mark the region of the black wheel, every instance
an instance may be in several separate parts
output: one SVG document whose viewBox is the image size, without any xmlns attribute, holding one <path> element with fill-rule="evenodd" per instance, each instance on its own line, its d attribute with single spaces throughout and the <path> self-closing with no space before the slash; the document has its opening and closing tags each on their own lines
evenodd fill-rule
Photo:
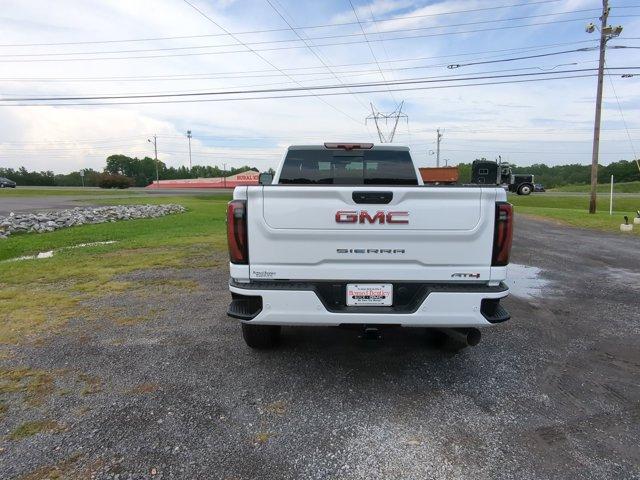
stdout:
<svg viewBox="0 0 640 480">
<path fill-rule="evenodd" d="M 242 335 L 245 342 L 248 346 L 254 349 L 269 349 L 275 347 L 279 341 L 281 328 L 280 326 L 266 325 L 253 325 L 246 323 L 242 323 Z"/>
<path fill-rule="evenodd" d="M 524 184 L 519 187 L 517 193 L 519 195 L 529 195 L 532 191 L 532 189 L 530 185 Z"/>
</svg>

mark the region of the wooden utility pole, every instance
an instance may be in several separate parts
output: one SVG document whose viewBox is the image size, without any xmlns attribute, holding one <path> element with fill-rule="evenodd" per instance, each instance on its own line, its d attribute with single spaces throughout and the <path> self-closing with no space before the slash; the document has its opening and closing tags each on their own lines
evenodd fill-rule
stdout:
<svg viewBox="0 0 640 480">
<path fill-rule="evenodd" d="M 591 177 L 591 187 L 589 209 L 589 214 L 596 214 L 596 209 L 598 174 L 599 147 L 600 135 L 601 117 L 605 56 L 607 37 L 606 29 L 609 12 L 608 0 L 603 0 L 603 10 L 600 18 L 601 22 L 600 35 L 599 60 L 597 88 L 595 116 L 592 154 Z"/>
</svg>

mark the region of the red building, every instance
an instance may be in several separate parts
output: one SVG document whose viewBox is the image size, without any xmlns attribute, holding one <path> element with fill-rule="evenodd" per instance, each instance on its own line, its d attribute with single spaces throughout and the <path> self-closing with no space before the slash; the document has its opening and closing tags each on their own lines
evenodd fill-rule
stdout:
<svg viewBox="0 0 640 480">
<path fill-rule="evenodd" d="M 146 187 L 150 189 L 155 188 L 174 188 L 178 189 L 183 188 L 233 188 L 242 185 L 258 185 L 259 172 L 251 171 L 247 171 L 227 177 L 204 178 L 190 179 L 161 180 L 158 182 L 155 181 Z"/>
</svg>

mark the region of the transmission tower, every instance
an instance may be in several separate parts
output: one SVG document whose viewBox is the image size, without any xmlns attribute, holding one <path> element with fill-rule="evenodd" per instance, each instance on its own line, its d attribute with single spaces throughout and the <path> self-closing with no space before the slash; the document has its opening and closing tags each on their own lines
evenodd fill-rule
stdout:
<svg viewBox="0 0 640 480">
<path fill-rule="evenodd" d="M 371 106 L 372 114 L 365 118 L 365 125 L 370 119 L 374 121 L 379 137 L 380 143 L 389 143 L 393 142 L 399 121 L 402 117 L 408 123 L 408 115 L 402 112 L 404 101 L 402 101 L 396 110 L 391 113 L 383 113 L 375 109 L 371 102 Z M 388 127 L 391 123 L 391 128 Z"/>
</svg>

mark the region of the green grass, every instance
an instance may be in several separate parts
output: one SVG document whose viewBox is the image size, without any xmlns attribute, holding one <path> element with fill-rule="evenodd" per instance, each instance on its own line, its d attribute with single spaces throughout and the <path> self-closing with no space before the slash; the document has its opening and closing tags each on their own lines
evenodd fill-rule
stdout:
<svg viewBox="0 0 640 480">
<path fill-rule="evenodd" d="M 80 244 L 104 241 L 115 241 L 119 244 L 97 247 L 93 247 L 92 252 L 107 252 L 127 248 L 131 249 L 186 245 L 190 243 L 202 241 L 204 237 L 221 237 L 224 233 L 226 204 L 230 197 L 213 196 L 173 197 L 158 197 L 103 199 L 92 202 L 102 204 L 159 204 L 176 203 L 186 207 L 189 212 L 150 219 L 143 219 L 101 224 L 87 225 L 57 230 L 53 232 L 38 234 L 14 234 L 0 244 L 0 261 L 7 259 Z M 82 255 L 80 250 L 62 252 L 58 258 Z M 11 268 L 5 264 L 0 269 L 0 282 L 6 268 Z M 22 265 L 24 261 L 13 265 Z"/>
<path fill-rule="evenodd" d="M 61 430 L 63 428 L 57 422 L 50 420 L 41 420 L 37 421 L 34 421 L 23 423 L 12 432 L 9 436 L 10 439 L 15 440 L 19 440 L 44 432 L 56 432 Z"/>
<path fill-rule="evenodd" d="M 597 204 L 597 213 L 593 215 L 588 213 L 589 195 L 555 195 L 551 192 L 527 196 L 509 195 L 509 201 L 514 204 L 516 213 L 551 219 L 561 223 L 577 227 L 588 228 L 619 233 L 619 226 L 623 221 L 623 216 L 627 215 L 631 221 L 636 214 L 636 210 L 640 210 L 640 195 L 629 195 L 614 197 L 614 208 L 613 215 L 609 215 L 609 197 L 599 194 Z M 633 231 L 636 235 L 640 234 L 640 228 L 636 227 Z"/>
<path fill-rule="evenodd" d="M 0 199 L 4 197 L 22 197 L 45 196 L 85 196 L 108 195 L 136 195 L 145 194 L 145 191 L 137 189 L 136 190 L 128 189 L 102 189 L 95 187 L 88 187 L 84 188 L 74 187 L 19 187 L 15 188 L 8 188 L 0 189 Z"/>
<path fill-rule="evenodd" d="M 69 319 L 79 317 L 90 319 L 107 313 L 87 311 L 81 300 L 120 291 L 135 289 L 135 285 L 115 279 L 117 275 L 144 268 L 199 266 L 212 264 L 214 251 L 223 251 L 225 247 L 225 211 L 229 196 L 203 195 L 202 196 L 111 199 L 101 199 L 99 203 L 177 203 L 186 207 L 188 212 L 151 219 L 143 219 L 74 227 L 43 234 L 25 234 L 13 235 L 0 243 L 0 343 L 18 343 L 33 334 L 52 332 L 64 327 Z M 64 250 L 58 252 L 50 259 L 14 261 L 1 261 L 13 258 L 85 243 L 114 240 L 115 244 Z"/>
<path fill-rule="evenodd" d="M 633 182 L 628 182 L 614 183 L 614 195 L 617 193 L 636 193 L 640 194 L 640 181 Z M 565 185 L 567 186 L 558 187 L 548 190 L 551 192 L 577 192 L 586 193 L 590 192 L 590 185 Z M 604 193 L 608 194 L 610 191 L 610 183 L 603 183 L 598 185 L 597 190 L 600 193 Z"/>
</svg>

